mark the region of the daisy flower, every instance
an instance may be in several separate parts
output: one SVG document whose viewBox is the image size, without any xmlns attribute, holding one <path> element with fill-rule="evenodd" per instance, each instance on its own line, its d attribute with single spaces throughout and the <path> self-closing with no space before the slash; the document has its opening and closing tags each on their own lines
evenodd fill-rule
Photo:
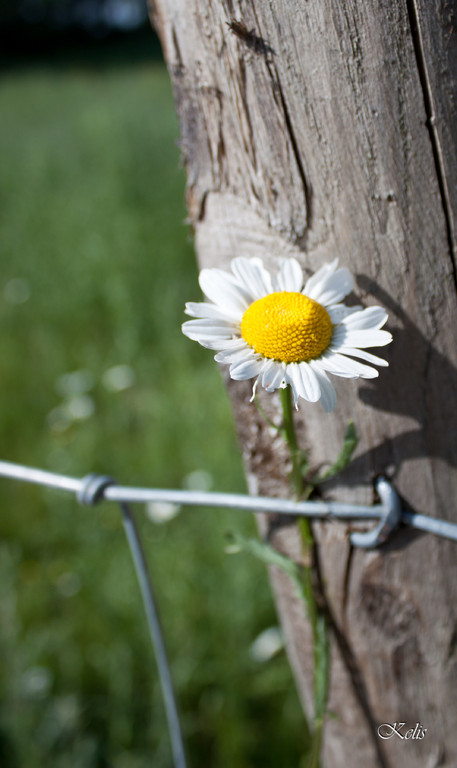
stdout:
<svg viewBox="0 0 457 768">
<path fill-rule="evenodd" d="M 215 361 L 229 365 L 231 378 L 237 380 L 255 378 L 253 397 L 258 384 L 271 391 L 290 385 L 296 406 L 300 397 L 310 402 L 320 401 L 326 413 L 332 411 L 336 404 L 336 392 L 327 374 L 348 378 L 375 378 L 380 374 L 372 365 L 385 366 L 389 363 L 364 349 L 388 344 L 392 338 L 390 333 L 381 329 L 387 319 L 387 313 L 381 306 L 347 307 L 341 301 L 352 291 L 354 280 L 348 269 L 338 267 L 338 259 L 324 265 L 306 281 L 300 264 L 294 258 L 281 260 L 277 276 L 271 276 L 259 258 L 240 258 L 233 259 L 230 272 L 219 269 L 202 269 L 198 282 L 210 303 L 186 303 L 186 313 L 195 319 L 185 322 L 182 327 L 183 333 L 203 346 L 216 351 Z"/>
</svg>

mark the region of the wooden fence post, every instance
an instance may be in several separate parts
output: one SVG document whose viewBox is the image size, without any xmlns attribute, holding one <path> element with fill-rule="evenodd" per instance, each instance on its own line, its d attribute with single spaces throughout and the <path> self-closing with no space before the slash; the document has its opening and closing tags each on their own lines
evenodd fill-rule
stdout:
<svg viewBox="0 0 457 768">
<path fill-rule="evenodd" d="M 280 0 L 154 0 L 151 11 L 171 74 L 181 129 L 181 152 L 187 172 L 187 200 L 200 266 L 226 266 L 235 255 L 259 256 L 271 267 L 279 257 L 295 256 L 310 270 L 336 257 L 357 275 L 357 293 L 364 303 L 381 303 L 389 310 L 394 342 L 386 352 L 391 366 L 372 384 L 335 380 L 339 400 L 336 412 L 327 416 L 318 405 L 304 404 L 300 411 L 300 440 L 316 465 L 336 457 L 348 419 L 353 417 L 360 439 L 354 463 L 339 479 L 325 488 L 327 498 L 370 503 L 374 476 L 387 472 L 406 504 L 416 511 L 449 519 L 457 519 L 457 294 L 455 223 L 457 204 L 457 12 L 447 0 Z M 381 550 L 371 553 L 351 549 L 345 525 L 315 525 L 328 601 L 337 629 L 332 645 L 330 708 L 337 716 L 326 723 L 323 763 L 330 768 L 407 767 L 457 766 L 457 551 L 455 543 L 403 529 Z M 276 444 L 249 399 L 250 383 L 228 383 L 252 492 L 275 495 L 288 493 L 285 450 Z M 311 648 L 307 621 L 286 577 L 275 572 L 272 577 L 289 653 L 304 706 L 311 709 Z M 263 521 L 263 530 L 281 551 L 300 557 L 299 537 L 294 526 L 278 527 L 272 518 Z M 427 729 L 423 739 L 379 738 L 377 725 L 398 722 Z M 262 403 L 270 414 L 280 412 L 277 397 L 262 392 Z"/>
</svg>

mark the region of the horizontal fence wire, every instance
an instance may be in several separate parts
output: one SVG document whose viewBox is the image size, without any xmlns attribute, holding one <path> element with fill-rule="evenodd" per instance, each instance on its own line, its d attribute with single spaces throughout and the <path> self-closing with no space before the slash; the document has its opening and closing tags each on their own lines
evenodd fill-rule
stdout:
<svg viewBox="0 0 457 768">
<path fill-rule="evenodd" d="M 349 503 L 314 501 L 298 501 L 260 496 L 254 497 L 241 494 L 120 486 L 112 481 L 102 492 L 103 499 L 119 503 L 135 503 L 168 502 L 185 506 L 219 507 L 258 512 L 268 512 L 287 515 L 332 519 L 354 520 L 358 519 L 373 520 L 380 519 L 385 511 L 383 505 L 356 505 Z M 0 476 L 70 492 L 80 497 L 91 475 L 80 479 L 0 460 Z"/>
<path fill-rule="evenodd" d="M 132 503 L 167 502 L 185 506 L 225 508 L 255 512 L 266 512 L 280 515 L 304 517 L 327 520 L 358 521 L 381 520 L 385 515 L 387 510 L 384 504 L 365 505 L 320 500 L 304 501 L 295 501 L 288 499 L 227 493 L 134 487 L 117 485 L 111 478 L 106 478 L 106 482 L 97 499 L 121 503 Z M 74 493 L 80 501 L 84 495 L 84 490 L 95 475 L 90 475 L 80 479 L 5 461 L 0 461 L 0 476 L 40 485 Z M 457 524 L 402 509 L 400 522 L 419 530 L 457 541 Z M 89 499 L 84 503 L 94 503 Z"/>
</svg>

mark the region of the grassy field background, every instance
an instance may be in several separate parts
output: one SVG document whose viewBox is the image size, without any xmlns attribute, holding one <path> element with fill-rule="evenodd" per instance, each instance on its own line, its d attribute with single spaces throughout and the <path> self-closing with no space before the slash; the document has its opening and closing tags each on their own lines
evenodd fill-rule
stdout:
<svg viewBox="0 0 457 768">
<path fill-rule="evenodd" d="M 183 173 L 179 165 L 176 124 L 167 70 L 151 56 L 131 57 L 120 49 L 102 60 L 69 57 L 2 69 L 0 80 L 2 162 L 0 172 L 0 429 L 2 458 L 78 476 L 94 471 L 112 474 L 124 483 L 180 488 L 189 485 L 241 492 L 245 486 L 227 398 L 213 356 L 185 338 L 180 331 L 185 300 L 199 300 L 195 260 L 185 220 Z M 171 759 L 161 697 L 139 596 L 117 508 L 107 505 L 85 510 L 65 495 L 2 480 L 0 484 L 0 764 L 5 768 L 147 768 L 169 768 Z M 138 508 L 142 530 L 156 586 L 181 707 L 191 766 L 218 768 L 298 767 L 304 746 L 304 725 L 291 674 L 283 650 L 262 664 L 251 655 L 253 641 L 277 621 L 264 566 L 243 555 L 229 556 L 224 552 L 226 532 L 237 530 L 250 535 L 256 530 L 249 516 L 214 510 L 186 510 L 165 524 L 154 523 Z"/>
</svg>

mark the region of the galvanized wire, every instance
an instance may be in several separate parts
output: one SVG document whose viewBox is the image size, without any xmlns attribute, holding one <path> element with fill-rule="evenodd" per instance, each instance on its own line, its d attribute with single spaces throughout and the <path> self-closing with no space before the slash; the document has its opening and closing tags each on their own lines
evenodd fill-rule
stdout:
<svg viewBox="0 0 457 768">
<path fill-rule="evenodd" d="M 257 512 L 268 512 L 287 515 L 311 517 L 315 518 L 352 520 L 356 519 L 375 520 L 381 518 L 385 510 L 384 505 L 356 505 L 347 503 L 320 501 L 299 501 L 259 496 L 255 497 L 239 494 L 119 486 L 111 481 L 103 491 L 102 496 L 105 500 L 126 503 L 168 502 L 181 505 L 229 508 Z M 72 492 L 80 497 L 92 475 L 79 479 L 0 460 L 0 476 Z"/>
<path fill-rule="evenodd" d="M 151 639 L 154 649 L 167 719 L 175 768 L 186 768 L 187 765 L 178 709 L 171 676 L 158 610 L 149 570 L 134 515 L 126 503 L 120 503 L 124 527 L 139 584 Z"/>
<path fill-rule="evenodd" d="M 328 520 L 358 521 L 381 520 L 387 512 L 385 504 L 365 505 L 320 500 L 306 501 L 295 501 L 288 499 L 225 493 L 133 487 L 119 485 L 110 480 L 102 490 L 100 498 L 120 503 L 168 502 L 185 506 L 228 508 L 256 512 L 266 512 L 289 516 L 300 516 Z M 80 479 L 0 460 L 0 476 L 54 488 L 75 493 L 80 500 L 89 479 L 96 476 L 90 476 Z M 402 510 L 400 522 L 422 531 L 457 541 L 457 524 L 420 514 Z"/>
</svg>

